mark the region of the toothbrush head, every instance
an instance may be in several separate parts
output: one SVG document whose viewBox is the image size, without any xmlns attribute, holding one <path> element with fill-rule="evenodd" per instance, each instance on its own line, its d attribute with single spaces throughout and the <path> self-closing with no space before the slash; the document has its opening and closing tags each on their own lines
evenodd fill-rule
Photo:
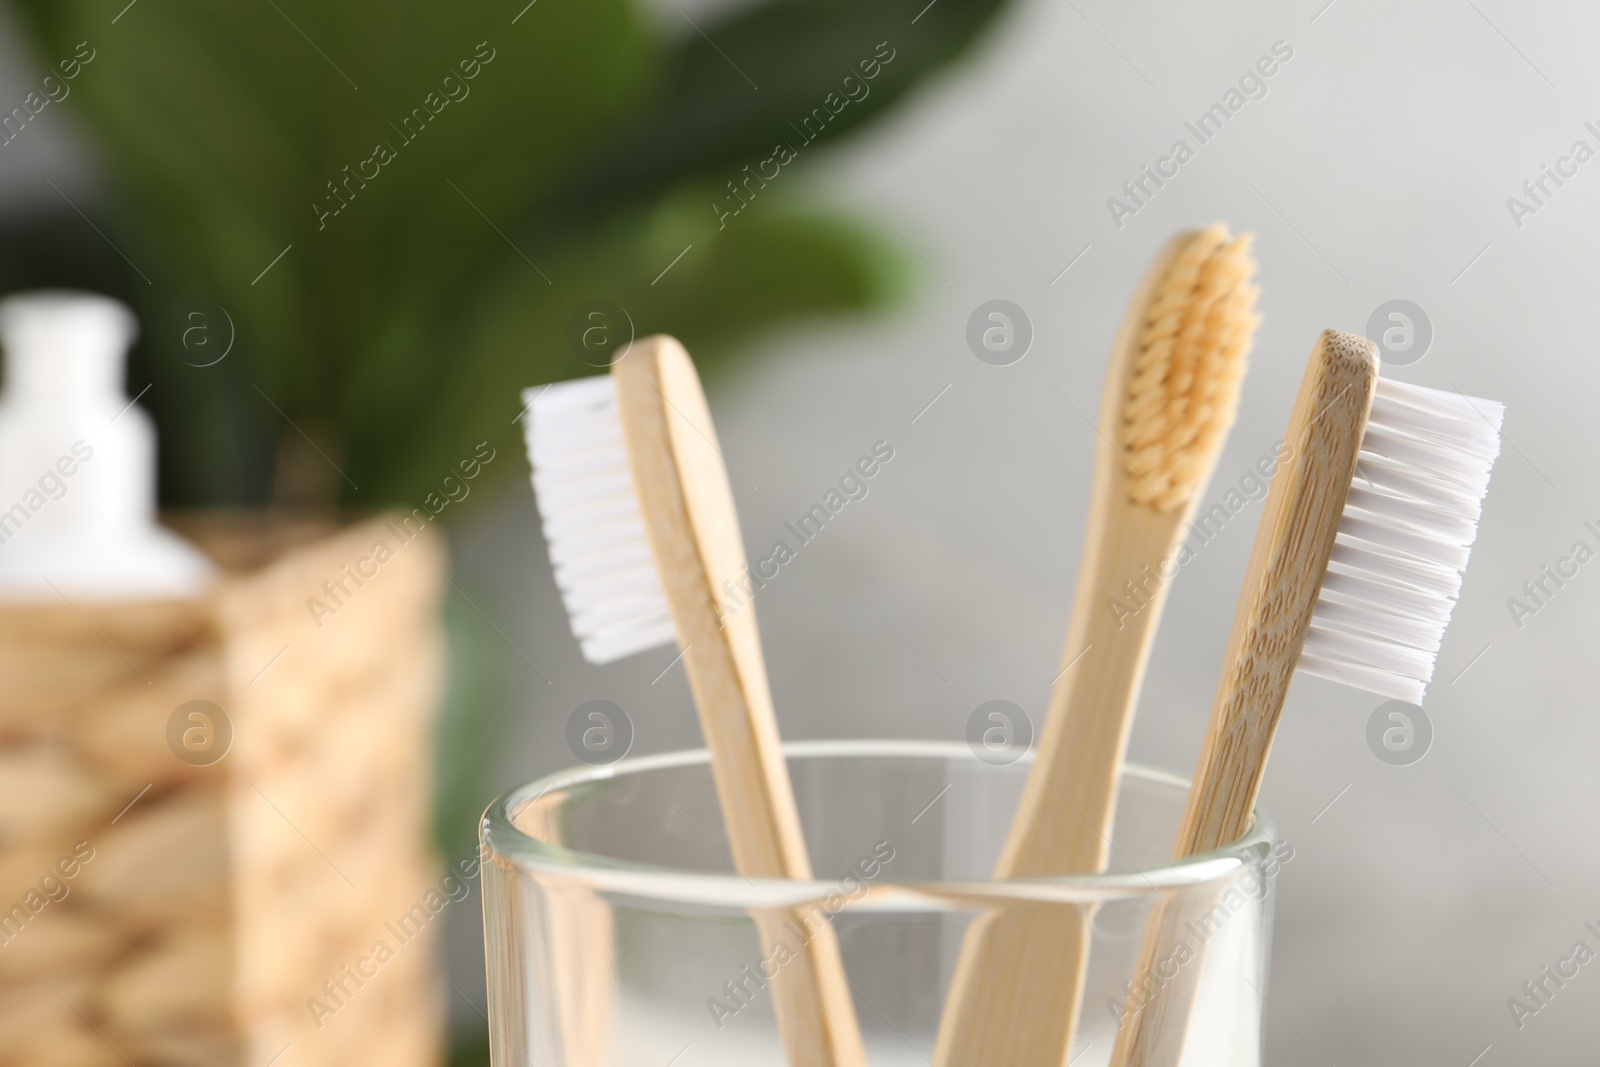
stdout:
<svg viewBox="0 0 1600 1067">
<path fill-rule="evenodd" d="M 1297 670 L 1416 705 L 1422 702 L 1453 610 L 1476 533 L 1492 467 L 1499 452 L 1504 406 L 1496 402 L 1379 378 L 1360 448 L 1355 475 L 1340 518 L 1336 539 Z M 1355 343 L 1371 347 L 1366 339 L 1350 338 Z"/>
<path fill-rule="evenodd" d="M 524 390 L 524 431 L 532 472 L 532 481 L 555 577 L 574 634 L 587 661 L 600 665 L 674 641 L 676 630 L 645 526 L 625 441 L 616 380 L 611 373 Z"/>
<path fill-rule="evenodd" d="M 1125 461 L 1128 490 L 1134 502 L 1167 512 L 1189 503 L 1206 481 L 1237 412 L 1240 388 L 1255 328 L 1261 319 L 1254 308 L 1259 290 L 1252 280 L 1256 268 L 1250 233 L 1232 238 L 1223 224 L 1219 223 L 1195 234 L 1175 255 L 1147 304 L 1121 415 L 1119 448 Z"/>
</svg>

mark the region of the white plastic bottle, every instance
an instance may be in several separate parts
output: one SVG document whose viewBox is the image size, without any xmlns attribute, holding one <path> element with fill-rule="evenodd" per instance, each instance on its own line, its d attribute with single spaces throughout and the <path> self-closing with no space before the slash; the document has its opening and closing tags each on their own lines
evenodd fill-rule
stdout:
<svg viewBox="0 0 1600 1067">
<path fill-rule="evenodd" d="M 15 600 L 69 599 L 98 601 L 195 596 L 210 582 L 215 568 L 194 546 L 156 524 L 156 438 L 152 419 L 123 394 L 125 355 L 138 330 L 134 316 L 122 303 L 96 294 L 41 290 L 0 300 L 0 344 L 4 349 L 4 385 L 0 395 L 0 597 Z"/>
</svg>

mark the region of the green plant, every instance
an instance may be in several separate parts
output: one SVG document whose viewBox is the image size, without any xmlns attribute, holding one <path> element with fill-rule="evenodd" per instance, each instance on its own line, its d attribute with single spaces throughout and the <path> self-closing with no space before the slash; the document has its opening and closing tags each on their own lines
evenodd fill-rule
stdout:
<svg viewBox="0 0 1600 1067">
<path fill-rule="evenodd" d="M 226 5 L 192 0 L 13 0 L 46 64 L 89 50 L 63 105 L 88 123 L 111 182 L 110 208 L 91 209 L 137 273 L 129 272 L 65 204 L 55 228 L 16 239 L 0 280 L 37 279 L 15 256 L 45 246 L 94 247 L 100 264 L 66 263 L 61 280 L 119 274 L 147 326 L 137 366 L 154 386 L 144 400 L 162 426 L 164 492 L 170 503 L 261 503 L 274 489 L 279 500 L 365 509 L 415 499 L 475 441 L 509 435 L 517 387 L 593 371 L 566 342 L 569 320 L 587 300 L 605 299 L 627 310 L 638 333 L 672 331 L 713 365 L 752 332 L 801 315 L 869 306 L 892 290 L 898 260 L 846 219 L 798 205 L 786 173 L 735 217 L 728 182 L 770 168 L 775 144 L 788 141 L 806 164 L 814 108 L 828 118 L 820 145 L 869 120 L 970 44 L 1004 0 L 772 0 L 696 25 L 666 9 L 684 33 L 662 33 L 628 0 L 515 0 L 452 4 L 405 0 L 250 0 Z M 214 367 L 195 368 L 222 348 L 225 318 L 237 333 L 232 354 Z M 200 353 L 182 345 L 209 336 L 214 346 Z"/>
</svg>

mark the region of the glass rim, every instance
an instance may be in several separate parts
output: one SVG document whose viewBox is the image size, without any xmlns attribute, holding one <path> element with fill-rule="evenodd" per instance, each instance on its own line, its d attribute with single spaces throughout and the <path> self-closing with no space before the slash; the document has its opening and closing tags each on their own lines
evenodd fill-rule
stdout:
<svg viewBox="0 0 1600 1067">
<path fill-rule="evenodd" d="M 841 892 L 841 879 L 790 880 L 649 864 L 571 849 L 540 840 L 517 827 L 513 817 L 545 794 L 657 770 L 710 765 L 710 753 L 703 748 L 621 759 L 611 765 L 570 767 L 508 790 L 488 806 L 479 822 L 483 862 L 513 862 L 521 871 L 578 885 L 586 889 L 715 906 L 755 908 L 795 907 Z M 915 900 L 945 908 L 1010 902 L 1087 903 L 1164 893 L 1218 883 L 1269 853 L 1277 839 L 1274 824 L 1256 809 L 1248 833 L 1223 847 L 1142 870 L 1013 879 L 1001 881 L 873 879 L 864 898 L 851 903 L 851 910 L 902 910 Z M 826 740 L 783 743 L 785 760 L 851 757 L 888 757 L 965 762 L 988 766 L 962 742 L 915 740 Z M 1188 779 L 1137 763 L 1125 763 L 1123 775 L 1188 790 Z M 1017 763 L 1032 763 L 1031 749 Z"/>
</svg>

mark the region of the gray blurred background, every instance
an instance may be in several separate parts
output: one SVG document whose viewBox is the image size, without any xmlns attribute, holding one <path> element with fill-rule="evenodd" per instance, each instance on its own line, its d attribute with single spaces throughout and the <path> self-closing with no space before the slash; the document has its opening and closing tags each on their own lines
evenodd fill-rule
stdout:
<svg viewBox="0 0 1600 1067">
<path fill-rule="evenodd" d="M 1425 707 L 1435 735 L 1421 762 L 1391 767 L 1368 748 L 1366 723 L 1381 700 L 1313 679 L 1295 684 L 1261 801 L 1296 854 L 1282 872 L 1266 1028 L 1271 1065 L 1592 1063 L 1600 963 L 1589 964 L 1519 1030 L 1506 1001 L 1588 934 L 1583 922 L 1600 919 L 1594 756 L 1600 737 L 1591 702 L 1600 562 L 1587 565 L 1519 628 L 1506 601 L 1580 539 L 1600 548 L 1584 521 L 1600 519 L 1600 478 L 1590 458 L 1599 399 L 1591 295 L 1600 274 L 1600 161 L 1585 165 L 1518 226 L 1506 202 L 1581 139 L 1600 150 L 1600 81 L 1590 54 L 1600 15 L 1591 5 L 1474 0 L 1128 5 L 1030 0 L 965 64 L 867 138 L 813 161 L 800 177 L 811 196 L 898 234 L 917 270 L 912 298 L 888 316 L 841 321 L 768 339 L 712 396 L 750 551 L 763 551 L 880 438 L 896 450 L 863 501 L 853 503 L 761 594 L 758 609 L 785 736 L 959 738 L 977 704 L 1005 697 L 1038 718 L 1056 670 L 1078 561 L 1096 431 L 1078 412 L 1093 413 L 1112 336 L 1137 277 L 1172 230 L 1220 219 L 1257 234 L 1264 310 L 1238 424 L 1205 499 L 1213 502 L 1280 438 L 1310 344 L 1325 326 L 1364 334 L 1372 312 L 1390 299 L 1412 300 L 1432 322 L 1432 349 L 1392 377 L 1506 402 L 1506 435 L 1469 576 Z M 572 763 L 562 734 L 570 711 L 600 696 L 630 712 L 637 754 L 695 746 L 698 733 L 682 673 L 667 648 L 603 669 L 583 664 L 557 604 L 530 494 L 515 492 L 456 532 L 458 565 L 516 649 L 508 686 L 522 712 L 488 776 L 507 786 Z M 1183 572 L 1173 588 L 1133 737 L 1132 758 L 1186 773 L 1192 768 L 1260 504 L 1254 503 Z M 1106 200 L 1161 155 L 1277 41 L 1294 53 L 1245 107 L 1135 215 L 1115 224 Z M 26 213 L 45 172 L 92 192 L 95 168 L 63 122 L 0 159 L 0 207 Z M 963 338 L 970 313 L 995 297 L 1023 307 L 1036 333 L 1029 355 L 1006 368 L 980 363 Z M 482 997 L 481 947 L 475 914 L 454 912 L 452 978 L 469 996 Z M 0 35 L 0 85 L 10 98 L 34 76 Z"/>
</svg>

